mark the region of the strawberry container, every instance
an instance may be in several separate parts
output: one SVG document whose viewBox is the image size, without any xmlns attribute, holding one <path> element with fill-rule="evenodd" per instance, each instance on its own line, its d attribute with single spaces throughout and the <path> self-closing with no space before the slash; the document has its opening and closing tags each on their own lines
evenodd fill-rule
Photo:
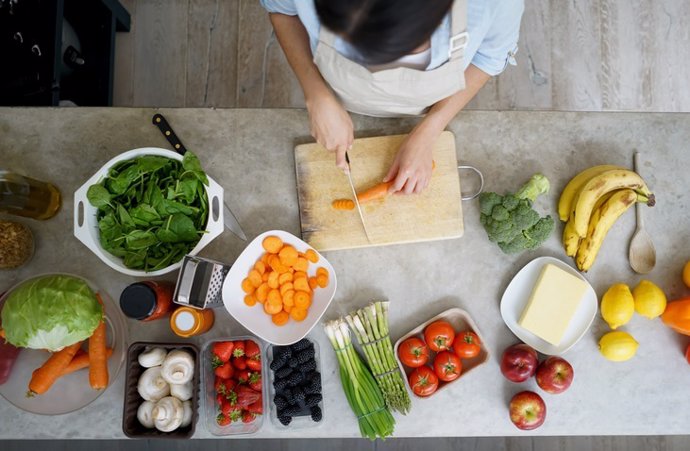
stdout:
<svg viewBox="0 0 690 451">
<path fill-rule="evenodd" d="M 202 380 L 202 405 L 206 426 L 210 433 L 216 436 L 244 435 L 256 433 L 263 426 L 264 418 L 268 414 L 267 372 L 268 366 L 266 362 L 266 346 L 259 338 L 251 336 L 237 336 L 216 338 L 205 343 L 202 352 L 201 362 Z M 216 377 L 213 365 L 213 347 L 216 342 L 239 341 L 251 340 L 259 346 L 262 363 L 261 369 L 262 379 L 262 394 L 263 415 L 257 415 L 253 422 L 244 423 L 240 420 L 222 426 L 218 424 L 217 417 L 220 412 L 219 404 L 216 399 L 215 381 Z"/>
<path fill-rule="evenodd" d="M 395 344 L 394 350 L 400 369 L 405 376 L 405 383 L 408 389 L 415 397 L 423 399 L 427 397 L 421 397 L 415 394 L 409 384 L 409 375 L 415 369 L 406 366 L 402 363 L 398 355 L 398 349 L 402 342 L 409 338 L 414 337 L 420 338 L 424 342 L 424 331 L 427 326 L 432 323 L 439 320 L 447 321 L 453 328 L 456 334 L 465 331 L 472 331 L 478 336 L 481 342 L 481 349 L 478 355 L 470 359 L 461 359 L 462 365 L 462 370 L 460 376 L 456 380 L 449 382 L 439 381 L 438 389 L 430 397 L 443 390 L 449 385 L 462 380 L 469 373 L 477 367 L 485 363 L 489 357 L 489 353 L 484 339 L 472 318 L 465 310 L 458 308 L 452 308 L 437 315 L 425 322 L 421 324 L 400 338 Z M 436 353 L 430 350 L 429 360 L 426 365 L 433 367 L 433 363 Z"/>
</svg>

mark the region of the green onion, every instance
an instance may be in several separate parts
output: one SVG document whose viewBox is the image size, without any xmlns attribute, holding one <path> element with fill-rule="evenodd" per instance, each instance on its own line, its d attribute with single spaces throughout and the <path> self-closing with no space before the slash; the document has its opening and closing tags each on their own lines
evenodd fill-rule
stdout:
<svg viewBox="0 0 690 451">
<path fill-rule="evenodd" d="M 372 440 L 389 436 L 393 433 L 395 421 L 387 407 L 380 389 L 371 373 L 352 346 L 349 329 L 343 320 L 336 320 L 325 324 L 325 331 L 335 351 L 339 362 L 341 381 L 347 400 L 358 419 L 361 435 Z"/>
<path fill-rule="evenodd" d="M 404 414 L 408 413 L 411 406 L 410 398 L 394 355 L 393 347 L 390 340 L 389 335 L 387 315 L 389 302 L 376 302 L 347 316 L 346 319 L 364 352 L 368 363 L 383 394 L 386 404 L 389 408 Z"/>
</svg>

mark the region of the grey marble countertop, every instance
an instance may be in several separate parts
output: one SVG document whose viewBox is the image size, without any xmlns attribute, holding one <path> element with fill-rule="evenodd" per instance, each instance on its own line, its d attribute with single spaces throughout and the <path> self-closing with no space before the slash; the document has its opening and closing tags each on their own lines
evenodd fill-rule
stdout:
<svg viewBox="0 0 690 451">
<path fill-rule="evenodd" d="M 458 306 L 467 310 L 476 322 L 491 353 L 489 361 L 438 396 L 415 401 L 408 416 L 396 415 L 396 436 L 615 435 L 690 433 L 687 420 L 690 416 L 690 368 L 683 355 L 688 340 L 655 321 L 636 316 L 625 328 L 641 343 L 637 356 L 624 364 L 608 362 L 599 355 L 596 342 L 608 328 L 599 317 L 581 341 L 565 355 L 576 369 L 573 387 L 562 395 L 543 394 L 549 411 L 544 426 L 528 433 L 517 430 L 508 419 L 507 403 L 514 393 L 526 389 L 537 389 L 534 380 L 518 385 L 505 380 L 497 365 L 503 348 L 517 341 L 500 318 L 499 303 L 503 291 L 518 269 L 537 256 L 548 255 L 567 260 L 560 246 L 560 227 L 539 251 L 507 257 L 488 241 L 479 224 L 476 202 L 464 202 L 465 235 L 462 239 L 327 253 L 340 281 L 334 302 L 324 318 L 331 318 L 379 298 L 391 300 L 390 327 L 393 340 L 446 308 Z M 474 112 L 461 113 L 448 127 L 456 134 L 458 161 L 475 165 L 484 172 L 487 190 L 514 190 L 537 170 L 547 174 L 554 191 L 536 205 L 556 216 L 557 195 L 571 176 L 588 166 L 605 163 L 631 166 L 633 149 L 643 152 L 641 172 L 657 196 L 657 206 L 646 212 L 646 223 L 657 247 L 658 263 L 649 278 L 665 289 L 670 299 L 688 293 L 680 278 L 681 265 L 689 258 L 690 227 L 687 222 L 690 200 L 687 191 L 690 150 L 690 114 L 517 112 Z M 110 269 L 72 235 L 72 193 L 111 157 L 130 149 L 149 146 L 170 148 L 160 133 L 151 124 L 152 109 L 89 108 L 69 109 L 0 109 L 0 166 L 56 183 L 66 202 L 56 218 L 43 222 L 27 221 L 38 239 L 33 261 L 19 270 L 0 272 L 0 290 L 32 275 L 58 271 L 83 275 L 117 299 L 122 289 L 134 280 Z M 310 141 L 307 117 L 303 110 L 261 110 L 163 109 L 164 113 L 187 147 L 197 153 L 208 172 L 226 189 L 226 200 L 250 239 L 269 229 L 283 229 L 299 235 L 299 217 L 296 194 L 293 149 L 296 144 Z M 111 387 L 93 403 L 78 412 L 51 418 L 22 412 L 0 397 L 0 439 L 37 438 L 122 438 L 123 369 Z M 267 421 L 255 437 L 359 437 L 356 420 L 346 402 L 338 376 L 335 356 L 321 327 L 316 327 L 309 336 L 321 344 L 325 404 L 323 424 L 310 430 L 280 431 Z M 642 278 L 629 270 L 626 247 L 634 229 L 634 214 L 628 213 L 614 226 L 595 265 L 587 276 L 600 296 L 612 282 L 635 284 Z M 408 132 L 414 120 L 353 117 L 357 137 Z M 202 255 L 231 263 L 246 245 L 227 231 L 203 250 Z M 128 320 L 129 341 L 168 341 L 174 337 L 164 321 L 144 324 Z M 245 334 L 245 330 L 220 310 L 213 330 L 194 341 L 200 344 L 211 338 Z M 201 417 L 196 429 L 196 438 L 211 438 Z"/>
</svg>

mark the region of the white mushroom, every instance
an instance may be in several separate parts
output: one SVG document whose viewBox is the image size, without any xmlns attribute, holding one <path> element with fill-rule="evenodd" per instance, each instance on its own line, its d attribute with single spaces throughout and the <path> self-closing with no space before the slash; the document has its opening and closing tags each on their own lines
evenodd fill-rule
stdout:
<svg viewBox="0 0 690 451">
<path fill-rule="evenodd" d="M 147 428 L 154 428 L 154 422 L 153 418 L 152 413 L 155 403 L 151 401 L 144 401 L 139 407 L 137 411 L 137 418 L 141 425 Z"/>
<path fill-rule="evenodd" d="M 155 428 L 163 432 L 170 432 L 178 428 L 182 423 L 184 412 L 184 408 L 181 401 L 171 396 L 163 398 L 156 403 L 152 411 Z"/>
<path fill-rule="evenodd" d="M 192 420 L 192 408 L 191 401 L 185 401 L 181 404 L 183 404 L 183 410 L 184 408 L 182 423 L 181 422 L 181 427 L 186 427 L 190 425 Z"/>
<path fill-rule="evenodd" d="M 168 352 L 164 349 L 159 347 L 153 348 L 148 348 L 138 356 L 138 361 L 141 366 L 147 368 L 158 366 L 162 364 Z"/>
<path fill-rule="evenodd" d="M 188 382 L 192 379 L 194 372 L 194 359 L 188 352 L 181 350 L 174 350 L 167 355 L 162 365 L 162 370 L 161 375 L 169 384 L 184 384 Z"/>
<path fill-rule="evenodd" d="M 162 367 L 158 366 L 148 369 L 140 376 L 137 389 L 140 396 L 147 401 L 157 401 L 164 397 L 169 395 L 170 391 L 170 385 L 161 377 Z"/>
<path fill-rule="evenodd" d="M 180 401 L 186 401 L 192 398 L 193 392 L 193 385 L 191 380 L 184 384 L 170 384 L 170 392 L 171 396 L 177 397 Z"/>
</svg>

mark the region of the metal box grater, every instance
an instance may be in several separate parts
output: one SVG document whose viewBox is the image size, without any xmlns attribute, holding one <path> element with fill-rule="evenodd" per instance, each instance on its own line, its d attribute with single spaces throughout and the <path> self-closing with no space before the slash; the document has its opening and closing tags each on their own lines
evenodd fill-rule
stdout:
<svg viewBox="0 0 690 451">
<path fill-rule="evenodd" d="M 173 299 L 174 303 L 200 309 L 209 308 L 214 308 L 223 306 L 222 294 L 222 286 L 230 267 L 219 262 L 195 256 L 185 256 L 179 273 L 174 295 Z"/>
</svg>

